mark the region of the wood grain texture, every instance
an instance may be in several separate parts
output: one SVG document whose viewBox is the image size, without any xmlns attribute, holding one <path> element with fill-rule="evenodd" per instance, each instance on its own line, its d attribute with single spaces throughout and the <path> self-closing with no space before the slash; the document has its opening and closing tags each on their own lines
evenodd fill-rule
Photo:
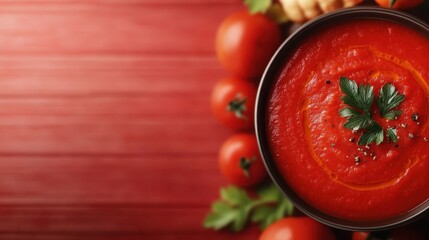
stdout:
<svg viewBox="0 0 429 240">
<path fill-rule="evenodd" d="M 218 198 L 219 187 L 228 185 L 218 170 L 217 153 L 222 141 L 234 133 L 216 122 L 211 115 L 209 99 L 212 87 L 216 81 L 228 75 L 220 66 L 214 52 L 214 38 L 217 26 L 228 14 L 242 8 L 242 2 L 237 0 L 0 0 L 0 239 L 21 240 L 33 239 L 96 240 L 142 240 L 256 239 L 261 231 L 254 225 L 239 234 L 207 230 L 202 227 L 202 221 L 214 199 Z"/>
<path fill-rule="evenodd" d="M 186 0 L 182 1 L 164 0 L 155 1 L 151 0 L 20 0 L 14 1 L 0 0 L 0 239 L 243 239 L 256 238 L 260 231 L 254 227 L 239 235 L 222 232 L 218 233 L 202 228 L 202 221 L 209 208 L 210 202 L 218 197 L 219 187 L 227 184 L 218 171 L 217 152 L 221 142 L 233 132 L 219 125 L 211 116 L 209 101 L 212 86 L 219 79 L 228 75 L 216 60 L 214 52 L 214 38 L 217 26 L 226 15 L 242 7 L 240 1 Z"/>
<path fill-rule="evenodd" d="M 199 3 L 187 4 L 161 3 L 153 4 L 142 1 L 138 4 L 114 4 L 107 2 L 86 3 L 82 1 L 68 4 L 62 3 L 48 2 L 21 4 L 3 4 L 0 10 L 0 28 L 2 35 L 0 39 L 0 53 L 5 54 L 11 53 L 20 54 L 57 54 L 61 53 L 72 54 L 94 53 L 101 54 L 146 54 L 157 55 L 188 54 L 192 56 L 200 54 L 212 54 L 214 42 L 215 27 L 225 14 L 237 8 L 237 4 L 204 4 L 204 0 Z"/>
</svg>

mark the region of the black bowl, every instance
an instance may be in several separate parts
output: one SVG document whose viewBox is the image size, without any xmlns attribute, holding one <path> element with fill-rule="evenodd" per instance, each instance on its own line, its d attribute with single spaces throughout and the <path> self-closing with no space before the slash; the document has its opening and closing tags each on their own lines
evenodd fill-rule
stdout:
<svg viewBox="0 0 429 240">
<path fill-rule="evenodd" d="M 429 40 L 429 27 L 423 22 L 410 15 L 398 11 L 374 7 L 355 7 L 341 10 L 321 16 L 305 24 L 296 32 L 284 41 L 272 58 L 265 71 L 262 77 L 257 96 L 255 112 L 255 121 L 256 133 L 260 150 L 267 170 L 272 180 L 293 203 L 300 210 L 311 217 L 323 223 L 336 228 L 355 231 L 368 231 L 383 230 L 404 225 L 414 220 L 423 215 L 429 207 L 429 200 L 414 209 L 406 213 L 393 218 L 377 221 L 354 221 L 335 217 L 325 213 L 314 207 L 299 196 L 287 183 L 279 172 L 273 159 L 269 148 L 266 130 L 267 103 L 270 91 L 275 83 L 278 74 L 282 69 L 284 63 L 284 59 L 294 51 L 300 44 L 302 40 L 309 37 L 314 30 L 330 26 L 340 21 L 358 19 L 381 19 L 397 23 L 408 27 L 428 37 Z"/>
</svg>

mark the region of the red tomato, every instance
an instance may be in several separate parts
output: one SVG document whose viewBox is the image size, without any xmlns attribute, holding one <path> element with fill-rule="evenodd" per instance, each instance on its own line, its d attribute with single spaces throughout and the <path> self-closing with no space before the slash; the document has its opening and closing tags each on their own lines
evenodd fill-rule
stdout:
<svg viewBox="0 0 429 240">
<path fill-rule="evenodd" d="M 222 124 L 235 130 L 253 130 L 254 118 L 254 112 L 257 90 L 255 85 L 250 82 L 233 78 L 228 78 L 218 82 L 213 89 L 211 100 L 212 111 L 214 115 Z"/>
<path fill-rule="evenodd" d="M 269 226 L 262 234 L 258 240 L 335 240 L 335 237 L 333 233 L 330 228 L 310 218 L 306 217 L 289 217 L 278 221 Z"/>
<path fill-rule="evenodd" d="M 256 136 L 253 134 L 236 134 L 226 140 L 223 144 L 220 150 L 219 159 L 220 168 L 223 175 L 233 184 L 242 187 L 250 187 L 262 182 L 267 177 L 267 173 L 263 164 L 261 156 L 259 152 Z"/>
<path fill-rule="evenodd" d="M 368 236 L 369 236 L 369 232 L 353 232 L 352 236 L 352 240 L 367 240 Z"/>
<path fill-rule="evenodd" d="M 378 3 L 377 4 L 383 7 L 398 9 L 407 9 L 412 8 L 417 6 L 423 2 L 423 0 L 397 0 L 393 3 L 393 7 L 392 4 L 393 0 L 374 0 Z"/>
<path fill-rule="evenodd" d="M 280 31 L 278 25 L 263 14 L 251 14 L 247 11 L 241 11 L 233 14 L 226 18 L 221 24 L 218 30 L 216 38 L 216 49 L 217 55 L 222 65 L 235 76 L 246 79 L 259 78 L 262 74 L 272 55 L 280 44 L 281 38 Z"/>
</svg>

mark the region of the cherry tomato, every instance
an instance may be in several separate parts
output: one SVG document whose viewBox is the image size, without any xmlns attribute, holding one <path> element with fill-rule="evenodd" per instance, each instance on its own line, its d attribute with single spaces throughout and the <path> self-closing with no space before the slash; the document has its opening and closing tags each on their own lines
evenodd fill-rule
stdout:
<svg viewBox="0 0 429 240">
<path fill-rule="evenodd" d="M 396 9 L 407 9 L 415 7 L 424 2 L 422 1 L 424 0 L 398 0 L 394 1 L 390 0 L 375 0 L 379 6 Z"/>
<path fill-rule="evenodd" d="M 369 236 L 369 232 L 353 232 L 352 236 L 352 240 L 367 240 L 368 236 Z"/>
<path fill-rule="evenodd" d="M 236 134 L 226 140 L 221 147 L 219 157 L 220 168 L 223 175 L 233 184 L 242 187 L 249 187 L 260 183 L 267 178 L 267 173 L 263 164 L 259 151 L 255 134 Z"/>
<path fill-rule="evenodd" d="M 384 232 L 380 233 L 375 232 L 371 233 L 367 232 L 353 232 L 352 236 L 352 240 L 411 240 L 409 239 L 416 240 L 424 240 L 425 238 L 421 233 L 410 227 L 403 227 L 395 229 L 394 229 L 388 232 Z"/>
<path fill-rule="evenodd" d="M 231 73 L 235 76 L 246 79 L 250 79 L 259 78 L 262 74 L 272 55 L 280 44 L 281 38 L 280 31 L 278 25 L 263 14 L 251 14 L 247 11 L 241 11 L 233 14 L 226 18 L 221 24 L 218 30 L 216 38 L 216 49 L 217 55 L 222 65 Z"/>
<path fill-rule="evenodd" d="M 213 90 L 211 100 L 212 111 L 214 115 L 222 124 L 235 130 L 253 130 L 254 118 L 254 112 L 257 88 L 253 83 L 235 78 L 228 78 L 220 81 L 216 84 Z"/>
<path fill-rule="evenodd" d="M 335 240 L 335 237 L 333 233 L 330 228 L 308 217 L 289 217 L 278 221 L 274 223 L 264 230 L 259 240 Z"/>
</svg>

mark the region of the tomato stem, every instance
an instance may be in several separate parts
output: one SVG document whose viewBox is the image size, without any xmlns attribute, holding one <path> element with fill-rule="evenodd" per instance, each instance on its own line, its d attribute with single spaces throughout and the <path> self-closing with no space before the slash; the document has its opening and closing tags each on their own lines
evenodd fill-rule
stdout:
<svg viewBox="0 0 429 240">
<path fill-rule="evenodd" d="M 237 94 L 235 98 L 233 100 L 229 102 L 227 107 L 227 111 L 232 112 L 234 113 L 237 118 L 242 119 L 246 119 L 246 117 L 244 115 L 244 111 L 246 110 L 246 106 L 245 104 L 247 99 L 243 97 L 240 97 L 240 94 Z"/>
<path fill-rule="evenodd" d="M 240 157 L 239 166 L 243 171 L 246 177 L 250 177 L 249 170 L 253 162 L 256 161 L 256 157 L 254 156 L 250 158 L 242 157 L 241 159 Z"/>
<path fill-rule="evenodd" d="M 389 0 L 389 8 L 392 8 L 396 2 L 398 0 Z"/>
</svg>

